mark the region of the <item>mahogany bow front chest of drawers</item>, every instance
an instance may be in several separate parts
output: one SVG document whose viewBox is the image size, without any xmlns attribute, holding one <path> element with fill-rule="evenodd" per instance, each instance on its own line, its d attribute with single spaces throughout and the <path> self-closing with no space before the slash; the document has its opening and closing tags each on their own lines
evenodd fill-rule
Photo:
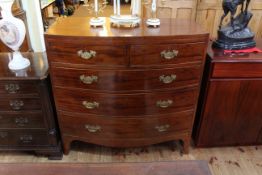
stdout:
<svg viewBox="0 0 262 175">
<path fill-rule="evenodd" d="M 69 153 L 71 141 L 78 140 L 113 147 L 133 147 L 147 145 L 173 140 L 182 140 L 184 144 L 184 151 L 188 152 L 195 110 L 199 92 L 199 87 L 208 40 L 208 34 L 192 21 L 182 21 L 171 19 L 162 19 L 160 28 L 149 28 L 143 24 L 138 28 L 128 29 L 111 28 L 108 19 L 106 25 L 102 28 L 89 28 L 89 18 L 67 18 L 61 20 L 50 27 L 45 35 L 48 57 L 51 67 L 51 76 L 53 88 L 65 153 Z"/>
<path fill-rule="evenodd" d="M 42 154 L 46 155 L 51 159 L 61 159 L 62 157 L 61 143 L 58 137 L 58 133 L 53 104 L 50 82 L 48 75 L 48 67 L 46 55 L 39 53 L 23 53 L 23 55 L 29 59 L 32 65 L 28 69 L 14 72 L 8 69 L 8 64 L 11 57 L 9 53 L 1 53 L 0 56 L 0 150 L 34 151 L 38 154 Z"/>
</svg>

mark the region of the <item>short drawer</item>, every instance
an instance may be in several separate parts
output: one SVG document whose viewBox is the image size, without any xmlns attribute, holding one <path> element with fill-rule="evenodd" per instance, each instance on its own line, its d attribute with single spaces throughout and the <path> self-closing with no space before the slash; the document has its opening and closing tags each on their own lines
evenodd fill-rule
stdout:
<svg viewBox="0 0 262 175">
<path fill-rule="evenodd" d="M 206 47 L 206 43 L 190 43 L 188 44 L 173 44 L 151 45 L 135 45 L 131 46 L 131 52 L 130 50 L 131 58 L 131 66 L 144 66 L 153 65 L 174 64 L 178 64 L 190 62 L 202 62 Z"/>
<path fill-rule="evenodd" d="M 5 128 L 9 129 L 14 128 L 45 128 L 45 122 L 41 111 L 37 112 L 25 112 L 19 113 L 21 112 L 9 113 L 0 113 L 0 128 Z"/>
<path fill-rule="evenodd" d="M 248 63 L 244 62 L 246 63 L 213 63 L 213 67 L 212 78 L 262 78 L 262 63 Z"/>
<path fill-rule="evenodd" d="M 118 91 L 146 90 L 168 89 L 170 88 L 175 89 L 194 86 L 198 86 L 201 73 L 201 69 L 200 66 L 196 66 L 192 67 L 177 68 L 163 69 L 137 70 L 107 70 L 87 69 L 89 70 L 81 69 L 71 69 L 67 68 L 55 67 L 53 73 L 53 82 L 55 86 L 60 86 L 62 87 L 66 84 L 67 87 L 88 89 L 95 90 Z"/>
<path fill-rule="evenodd" d="M 33 81 L 1 81 L 0 84 L 0 94 L 38 94 L 38 92 L 37 83 Z"/>
<path fill-rule="evenodd" d="M 74 41 L 71 40 L 70 42 L 63 42 L 62 46 L 60 41 L 57 42 L 59 43 L 52 43 L 48 48 L 48 57 L 49 61 L 54 62 L 58 62 L 76 64 L 96 65 L 111 66 L 124 66 L 128 65 L 129 60 L 128 59 L 127 53 L 127 49 L 125 45 L 121 45 L 117 46 L 109 45 L 97 46 L 90 44 L 89 45 L 85 44 L 84 43 L 84 42 L 80 40 Z"/>
<path fill-rule="evenodd" d="M 49 142 L 47 132 L 44 130 L 23 130 L 19 129 L 15 130 L 2 130 L 1 128 L 0 133 L 0 146 L 20 146 L 18 147 L 27 146 L 35 146 L 39 145 L 40 146 L 49 145 Z"/>
<path fill-rule="evenodd" d="M 166 135 L 164 136 L 170 135 L 178 131 L 189 131 L 191 127 L 193 118 L 193 112 L 192 111 L 188 112 L 184 112 L 171 114 L 146 117 L 141 116 L 132 118 L 132 117 L 127 118 L 123 117 L 101 117 L 89 115 L 83 116 L 85 117 L 74 115 L 73 117 L 71 116 L 60 114 L 59 116 L 60 120 L 60 124 L 63 134 L 68 135 L 89 138 L 98 138 L 103 139 L 107 138 L 110 139 L 119 138 L 123 139 L 138 138 L 144 138 L 161 136 Z"/>
<path fill-rule="evenodd" d="M 41 108 L 41 103 L 39 98 L 2 98 L 4 99 L 0 99 L 0 111 L 16 111 L 33 110 L 40 110 Z"/>
<path fill-rule="evenodd" d="M 92 114 L 110 116 L 119 116 L 124 115 L 128 116 L 159 114 L 167 113 L 171 113 L 188 109 L 194 108 L 195 106 L 197 94 L 197 88 L 180 91 L 170 91 L 154 93 L 147 93 L 125 94 L 94 93 L 87 90 L 68 89 L 62 88 L 55 88 L 56 99 L 57 109 L 63 111 Z"/>
</svg>

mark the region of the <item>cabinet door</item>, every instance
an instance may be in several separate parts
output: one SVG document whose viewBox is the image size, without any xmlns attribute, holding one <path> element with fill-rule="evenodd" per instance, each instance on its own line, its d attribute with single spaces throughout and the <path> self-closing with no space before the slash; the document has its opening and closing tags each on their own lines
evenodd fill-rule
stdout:
<svg viewBox="0 0 262 175">
<path fill-rule="evenodd" d="M 236 81 L 228 80 L 217 80 L 209 82 L 207 100 L 205 104 L 199 137 L 197 141 L 197 146 L 216 146 L 239 145 L 252 144 L 256 143 L 262 124 L 262 80 L 258 81 L 252 80 L 254 81 L 234 80 Z"/>
<path fill-rule="evenodd" d="M 196 13 L 196 9 L 197 1 L 195 0 L 157 0 L 157 17 L 160 18 L 171 18 L 186 19 L 190 19 L 195 20 Z M 143 10 L 144 18 L 151 17 L 151 4 L 152 0 L 144 0 L 143 6 L 142 4 Z"/>
</svg>

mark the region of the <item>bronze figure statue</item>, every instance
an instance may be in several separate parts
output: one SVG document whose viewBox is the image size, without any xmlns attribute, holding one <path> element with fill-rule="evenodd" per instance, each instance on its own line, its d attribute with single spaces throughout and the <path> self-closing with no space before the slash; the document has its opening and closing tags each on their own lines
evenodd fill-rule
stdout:
<svg viewBox="0 0 262 175">
<path fill-rule="evenodd" d="M 221 18 L 218 33 L 218 39 L 214 42 L 213 46 L 216 47 L 224 49 L 232 50 L 236 50 L 250 48 L 255 47 L 254 37 L 254 33 L 248 28 L 249 21 L 250 21 L 252 17 L 252 13 L 249 12 L 248 9 L 250 2 L 250 0 L 223 0 L 222 5 L 224 13 Z M 222 26 L 223 21 L 224 19 L 230 12 L 230 21 L 226 26 Z M 235 17 L 234 16 L 236 15 L 237 9 L 241 4 L 241 10 L 239 14 Z"/>
<path fill-rule="evenodd" d="M 244 6 L 245 0 L 223 0 L 222 6 L 223 8 L 224 13 L 221 18 L 220 22 L 219 29 L 221 29 L 222 23 L 224 19 L 228 14 L 230 11 L 231 17 L 231 26 L 233 26 L 234 20 L 234 16 L 236 13 L 238 5 L 241 5 L 241 12 L 243 12 L 244 10 Z M 245 12 L 247 12 L 248 7 L 250 2 L 250 0 L 247 0 L 246 5 Z"/>
</svg>

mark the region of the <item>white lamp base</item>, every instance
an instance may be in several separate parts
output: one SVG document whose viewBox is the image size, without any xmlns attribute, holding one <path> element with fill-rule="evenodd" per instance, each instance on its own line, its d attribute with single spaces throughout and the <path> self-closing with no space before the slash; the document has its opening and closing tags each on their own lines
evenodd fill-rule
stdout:
<svg viewBox="0 0 262 175">
<path fill-rule="evenodd" d="M 90 26 L 95 27 L 103 26 L 105 23 L 105 19 L 104 18 L 96 17 L 95 18 L 91 18 L 90 21 Z"/>
<path fill-rule="evenodd" d="M 8 66 L 10 70 L 19 70 L 24 69 L 30 66 L 30 61 L 26 58 L 23 57 L 20 52 L 16 51 L 17 52 L 13 52 L 12 60 L 9 62 Z"/>
<path fill-rule="evenodd" d="M 127 15 L 114 15 L 110 16 L 110 22 L 112 26 L 121 27 L 138 27 L 140 23 L 141 19 L 137 16 Z"/>
<path fill-rule="evenodd" d="M 148 18 L 146 22 L 147 26 L 151 26 L 156 27 L 160 26 L 160 19 L 156 18 L 150 18 L 149 20 Z"/>
</svg>

